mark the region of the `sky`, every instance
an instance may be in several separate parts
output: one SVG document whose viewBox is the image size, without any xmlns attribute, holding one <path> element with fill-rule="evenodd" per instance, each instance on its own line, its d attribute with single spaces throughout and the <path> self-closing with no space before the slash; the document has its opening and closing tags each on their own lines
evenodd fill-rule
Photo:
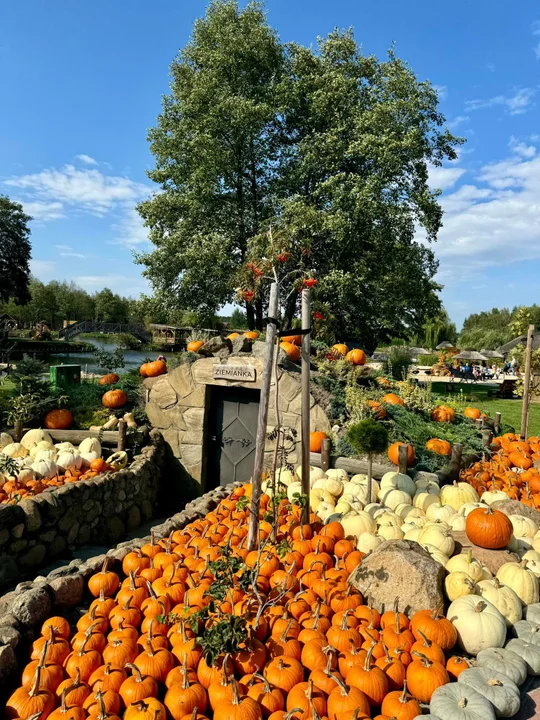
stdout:
<svg viewBox="0 0 540 720">
<path fill-rule="evenodd" d="M 195 19 L 205 13 L 206 0 L 95 0 L 81 3 L 70 0 L 24 0 L 0 3 L 0 68 L 3 88 L 0 118 L 0 193 L 23 203 L 32 220 L 33 273 L 42 280 L 72 280 L 92 293 L 106 286 L 121 294 L 134 297 L 149 290 L 132 253 L 151 248 L 134 206 L 157 189 L 145 174 L 153 166 L 146 136 L 160 111 L 161 96 L 168 92 L 169 64 L 188 39 Z M 527 0 L 511 3 L 504 0 L 456 0 L 451 4 L 427 0 L 371 2 L 360 0 L 267 0 L 268 18 L 283 40 L 310 45 L 336 27 L 352 27 L 365 52 L 383 57 L 391 44 L 422 80 L 429 79 L 439 90 L 440 105 L 451 130 L 467 140 L 457 161 L 430 170 L 430 183 L 443 191 L 444 224 L 434 248 L 440 263 L 438 278 L 445 306 L 458 327 L 468 314 L 488 308 L 540 303 L 540 3 Z"/>
</svg>

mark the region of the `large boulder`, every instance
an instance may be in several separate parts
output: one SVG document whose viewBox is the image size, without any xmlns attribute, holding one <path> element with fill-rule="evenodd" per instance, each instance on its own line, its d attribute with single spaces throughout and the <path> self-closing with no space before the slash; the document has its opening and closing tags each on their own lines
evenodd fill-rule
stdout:
<svg viewBox="0 0 540 720">
<path fill-rule="evenodd" d="M 540 512 L 528 506 L 517 500 L 507 499 L 509 500 L 500 500 L 492 504 L 492 508 L 499 510 L 507 515 L 520 515 L 528 518 L 534 521 L 540 529 Z"/>
<path fill-rule="evenodd" d="M 233 347 L 231 341 L 218 335 L 208 339 L 198 351 L 198 355 L 210 357 L 220 354 L 222 357 L 224 353 L 227 357 L 232 351 Z"/>
<path fill-rule="evenodd" d="M 386 541 L 363 559 L 359 567 L 351 575 L 348 581 L 366 597 L 371 597 L 374 607 L 380 611 L 391 610 L 397 598 L 400 611 L 412 614 L 421 609 L 435 609 L 444 607 L 445 601 L 443 590 L 445 572 L 443 567 L 438 563 L 416 542 L 403 540 L 401 541 Z"/>
<path fill-rule="evenodd" d="M 482 548 L 475 545 L 469 540 L 465 532 L 461 531 L 452 531 L 452 535 L 455 541 L 455 546 L 454 555 L 471 550 L 473 557 L 488 568 L 494 576 L 503 563 L 511 562 L 519 562 L 519 557 L 515 554 L 505 549 L 495 550 Z"/>
</svg>

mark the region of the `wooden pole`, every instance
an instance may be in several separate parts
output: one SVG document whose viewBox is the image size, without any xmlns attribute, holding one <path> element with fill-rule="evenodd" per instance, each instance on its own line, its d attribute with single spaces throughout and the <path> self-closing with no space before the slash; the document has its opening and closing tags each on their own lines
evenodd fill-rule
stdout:
<svg viewBox="0 0 540 720">
<path fill-rule="evenodd" d="M 127 441 L 127 423 L 124 419 L 120 419 L 118 425 L 118 434 L 117 451 L 124 451 L 126 447 Z"/>
<path fill-rule="evenodd" d="M 495 435 L 499 435 L 501 426 L 502 420 L 502 415 L 499 411 L 495 413 L 494 426 L 494 431 Z"/>
<path fill-rule="evenodd" d="M 491 448 L 492 438 L 493 440 L 493 435 L 492 431 L 488 428 L 482 430 L 482 438 L 483 446 L 486 448 Z"/>
<path fill-rule="evenodd" d="M 403 474 L 407 474 L 408 462 L 408 446 L 405 444 L 399 446 L 398 451 L 398 471 Z"/>
<path fill-rule="evenodd" d="M 13 436 L 14 441 L 19 443 L 23 435 L 23 423 L 22 419 L 19 419 L 15 421 Z"/>
<path fill-rule="evenodd" d="M 301 372 L 301 405 L 302 411 L 301 415 L 302 477 L 302 494 L 306 496 L 306 503 L 303 513 L 303 523 L 309 523 L 310 465 L 310 361 L 311 339 L 310 334 L 306 333 L 302 337 Z M 308 331 L 311 327 L 311 312 L 310 289 L 305 287 L 302 291 L 302 329 Z"/>
<path fill-rule="evenodd" d="M 529 410 L 530 394 L 531 360 L 532 348 L 534 332 L 534 325 L 530 324 L 528 329 L 525 359 L 524 387 L 523 394 L 521 429 L 521 439 L 525 440 L 527 436 L 528 416 Z"/>
<path fill-rule="evenodd" d="M 452 452 L 450 462 L 449 471 L 450 479 L 454 482 L 458 481 L 461 469 L 462 449 L 462 444 L 457 443 L 452 446 Z"/>
<path fill-rule="evenodd" d="M 329 438 L 325 438 L 322 442 L 321 453 L 321 468 L 325 473 L 329 469 L 330 465 L 330 450 L 331 444 Z"/>
<path fill-rule="evenodd" d="M 258 544 L 259 528 L 259 518 L 262 476 L 264 465 L 264 456 L 272 371 L 273 354 L 275 350 L 275 339 L 277 331 L 277 320 L 279 303 L 278 298 L 278 286 L 275 282 L 271 284 L 269 304 L 269 318 L 266 330 L 266 341 L 261 382 L 261 388 L 256 439 L 256 444 L 252 486 L 252 501 L 250 507 L 250 520 L 248 538 L 248 550 L 254 550 Z"/>
</svg>

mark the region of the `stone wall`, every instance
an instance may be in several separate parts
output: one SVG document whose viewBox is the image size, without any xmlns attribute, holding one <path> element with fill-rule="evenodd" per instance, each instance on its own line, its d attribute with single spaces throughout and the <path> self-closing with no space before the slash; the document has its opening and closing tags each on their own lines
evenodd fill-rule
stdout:
<svg viewBox="0 0 540 720">
<path fill-rule="evenodd" d="M 90 544 L 114 544 L 128 532 L 151 518 L 156 505 L 160 475 L 166 454 L 166 446 L 159 432 L 153 430 L 150 436 L 151 441 L 126 469 L 52 489 L 14 505 L 0 505 L 0 588 L 8 586 L 21 576 L 39 568 L 79 546 Z"/>
<path fill-rule="evenodd" d="M 242 352 L 242 355 L 230 355 L 226 358 L 218 357 L 202 358 L 191 364 L 185 363 L 165 375 L 145 380 L 147 392 L 146 414 L 154 428 L 158 428 L 176 456 L 190 475 L 200 483 L 202 479 L 204 431 L 209 399 L 208 389 L 211 385 L 260 389 L 263 363 L 262 357 Z M 278 368 L 279 407 L 282 424 L 298 430 L 298 441 L 296 451 L 289 456 L 292 463 L 299 463 L 301 458 L 300 439 L 301 399 L 300 368 L 290 366 Z M 213 368 L 215 364 L 245 365 L 256 369 L 256 382 L 240 382 L 213 379 Z M 325 412 L 310 395 L 311 430 L 330 432 L 330 424 Z M 274 380 L 272 380 L 269 408 L 268 425 L 269 433 L 276 422 Z M 265 453 L 267 466 L 271 465 L 274 443 L 268 439 Z"/>
<path fill-rule="evenodd" d="M 74 623 L 86 611 L 91 600 L 86 590 L 89 577 L 101 568 L 105 557 L 109 558 L 109 569 L 120 572 L 123 558 L 130 552 L 151 541 L 149 536 L 121 543 L 106 555 L 96 556 L 85 561 L 77 560 L 55 570 L 47 576 L 38 576 L 32 581 L 20 583 L 15 590 L 0 597 L 0 707 L 4 707 L 5 701 L 19 680 L 22 670 L 29 661 L 29 649 L 32 643 L 39 635 L 40 628 L 45 619 L 53 615 L 62 615 Z M 156 541 L 166 537 L 174 530 L 182 528 L 197 518 L 202 517 L 216 507 L 220 500 L 228 495 L 231 488 L 219 487 L 187 505 L 183 511 L 171 517 L 164 523 L 153 528 Z"/>
</svg>

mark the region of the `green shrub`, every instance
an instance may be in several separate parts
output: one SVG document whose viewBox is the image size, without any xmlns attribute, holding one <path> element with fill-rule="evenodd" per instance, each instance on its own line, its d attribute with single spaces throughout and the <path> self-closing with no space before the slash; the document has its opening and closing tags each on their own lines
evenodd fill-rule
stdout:
<svg viewBox="0 0 540 720">
<path fill-rule="evenodd" d="M 386 362 L 388 375 L 389 375 L 396 380 L 406 380 L 409 368 L 412 364 L 412 361 L 410 351 L 407 347 L 393 346 L 386 351 L 388 358 Z"/>
</svg>

